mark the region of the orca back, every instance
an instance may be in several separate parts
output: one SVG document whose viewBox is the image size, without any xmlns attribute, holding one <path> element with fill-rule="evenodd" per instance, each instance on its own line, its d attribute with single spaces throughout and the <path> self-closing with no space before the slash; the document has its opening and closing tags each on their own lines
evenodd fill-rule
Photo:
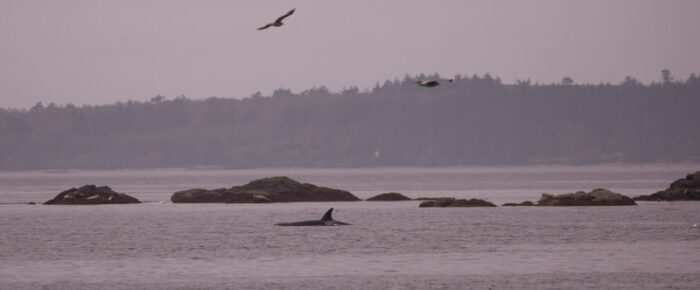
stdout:
<svg viewBox="0 0 700 290">
<path fill-rule="evenodd" d="M 314 220 L 304 221 L 285 223 L 278 223 L 274 225 L 281 226 L 327 226 L 346 225 L 350 225 L 352 224 L 337 221 L 333 220 L 332 215 L 333 208 L 330 208 L 323 216 L 320 220 Z"/>
</svg>

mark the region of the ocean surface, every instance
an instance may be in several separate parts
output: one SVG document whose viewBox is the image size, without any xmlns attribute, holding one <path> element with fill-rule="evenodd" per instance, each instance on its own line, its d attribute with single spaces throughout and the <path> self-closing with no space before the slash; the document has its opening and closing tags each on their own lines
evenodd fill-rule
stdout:
<svg viewBox="0 0 700 290">
<path fill-rule="evenodd" d="M 303 182 L 347 190 L 364 199 L 383 192 L 399 192 L 413 198 L 443 196 L 486 199 L 499 205 L 506 202 L 537 201 L 543 192 L 555 194 L 604 188 L 630 196 L 655 193 L 675 180 L 700 169 L 698 164 L 630 165 L 442 168 L 198 170 L 178 169 L 85 171 L 76 170 L 52 171 L 0 172 L 0 289 L 700 289 L 700 202 L 639 202 L 639 206 L 573 207 L 420 208 L 417 201 L 250 204 L 173 204 L 168 201 L 173 192 L 197 187 L 210 189 L 244 184 L 256 178 L 284 175 Z M 26 202 L 45 202 L 64 190 L 88 184 L 105 185 L 146 202 L 132 205 L 62 206 L 30 205 Z M 277 222 L 317 219 L 330 207 L 335 208 L 334 218 L 352 226 L 320 227 L 276 227 Z"/>
</svg>

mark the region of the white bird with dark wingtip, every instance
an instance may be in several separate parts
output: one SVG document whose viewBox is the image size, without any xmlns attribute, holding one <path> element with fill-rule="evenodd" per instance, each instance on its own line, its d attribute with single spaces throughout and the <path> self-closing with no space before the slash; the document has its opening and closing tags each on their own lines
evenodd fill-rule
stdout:
<svg viewBox="0 0 700 290">
<path fill-rule="evenodd" d="M 449 82 L 453 82 L 453 79 L 435 79 L 431 80 L 424 80 L 416 81 L 414 82 L 420 86 L 430 87 L 434 87 L 440 85 L 440 82 L 443 81 Z"/>
<path fill-rule="evenodd" d="M 264 26 L 257 29 L 258 30 L 263 30 L 268 28 L 272 26 L 279 27 L 285 24 L 281 21 L 295 12 L 295 8 L 291 10 L 284 15 L 278 18 L 272 23 L 270 23 Z"/>
</svg>

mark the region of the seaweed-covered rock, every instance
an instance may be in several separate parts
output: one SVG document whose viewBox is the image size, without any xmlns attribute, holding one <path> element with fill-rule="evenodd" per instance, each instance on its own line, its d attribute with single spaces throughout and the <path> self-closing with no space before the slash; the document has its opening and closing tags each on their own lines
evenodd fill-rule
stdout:
<svg viewBox="0 0 700 290">
<path fill-rule="evenodd" d="M 535 206 L 535 204 L 533 202 L 529 201 L 524 201 L 520 203 L 506 203 L 501 206 Z"/>
<path fill-rule="evenodd" d="M 141 203 L 139 200 L 129 195 L 113 191 L 110 187 L 106 186 L 85 185 L 79 188 L 72 188 L 62 192 L 52 199 L 44 203 L 48 205 L 58 204 L 59 205 L 84 205 L 107 204 Z"/>
<path fill-rule="evenodd" d="M 367 199 L 367 201 L 400 201 L 411 200 L 411 198 L 405 196 L 399 193 L 391 192 L 389 193 L 383 193 L 372 197 Z"/>
<path fill-rule="evenodd" d="M 176 192 L 171 196 L 172 203 L 257 203 L 280 202 L 301 202 L 324 201 L 359 201 L 360 199 L 347 191 L 317 186 L 312 184 L 304 183 L 300 183 L 288 177 L 283 176 L 279 177 L 273 177 L 254 180 L 243 186 L 234 186 L 228 189 L 216 189 L 212 190 L 200 189 L 193 189 Z"/>
<path fill-rule="evenodd" d="M 554 195 L 544 193 L 538 202 L 538 206 L 604 206 L 627 205 L 637 205 L 630 197 L 604 189 L 596 189 L 590 192 L 586 192 L 580 191 L 575 193 L 571 193 Z"/>
<path fill-rule="evenodd" d="M 419 204 L 419 207 L 496 207 L 493 203 L 479 199 L 473 199 L 465 200 L 467 199 L 444 198 L 437 198 L 439 199 L 429 201 L 425 201 Z"/>
<path fill-rule="evenodd" d="M 650 195 L 644 195 L 635 197 L 634 200 L 645 201 L 672 201 L 695 200 L 700 200 L 700 171 L 688 175 L 684 178 L 679 179 L 670 184 L 670 185 L 666 190 L 660 191 Z"/>
</svg>

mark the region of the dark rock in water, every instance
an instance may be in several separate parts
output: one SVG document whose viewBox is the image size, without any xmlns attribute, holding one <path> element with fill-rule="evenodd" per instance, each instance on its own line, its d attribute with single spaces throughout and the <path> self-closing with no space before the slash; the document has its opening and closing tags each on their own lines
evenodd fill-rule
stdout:
<svg viewBox="0 0 700 290">
<path fill-rule="evenodd" d="M 630 198 L 624 195 L 603 189 L 596 189 L 588 193 L 581 191 L 575 193 L 571 193 L 555 195 L 544 193 L 538 202 L 538 206 L 604 206 L 627 205 L 636 205 L 636 203 Z"/>
<path fill-rule="evenodd" d="M 535 206 L 535 204 L 533 202 L 529 201 L 524 201 L 520 203 L 506 203 L 501 206 Z"/>
<path fill-rule="evenodd" d="M 440 198 L 430 201 L 425 201 L 420 203 L 419 207 L 494 207 L 497 206 L 490 202 L 478 199 L 472 199 L 468 200 L 464 199 L 446 198 Z"/>
<path fill-rule="evenodd" d="M 227 189 L 222 188 L 220 189 L 209 190 L 197 188 L 198 189 L 192 189 L 181 191 L 174 193 L 171 197 L 171 201 L 175 203 L 179 202 L 196 203 L 203 203 L 224 202 L 225 196 Z"/>
<path fill-rule="evenodd" d="M 657 192 L 651 195 L 644 195 L 635 197 L 634 200 L 645 201 L 673 201 L 696 200 L 700 200 L 700 171 L 688 175 L 684 178 L 675 181 L 665 190 Z"/>
<path fill-rule="evenodd" d="M 107 204 L 141 203 L 139 200 L 126 194 L 116 192 L 106 186 L 85 185 L 79 188 L 72 188 L 60 193 L 54 198 L 44 203 L 48 205 L 56 204 L 63 205 L 84 205 Z"/>
<path fill-rule="evenodd" d="M 405 196 L 399 193 L 391 192 L 389 193 L 385 193 L 377 195 L 367 199 L 367 201 L 398 201 L 411 200 L 411 198 Z"/>
<path fill-rule="evenodd" d="M 193 189 L 176 192 L 171 196 L 172 203 L 258 203 L 281 202 L 303 202 L 326 201 L 357 201 L 361 200 L 349 192 L 341 190 L 322 187 L 306 183 L 300 183 L 288 177 L 271 177 L 252 181 L 245 185 L 241 186 L 235 186 L 228 189 L 217 189 L 213 190 L 197 189 Z"/>
</svg>

